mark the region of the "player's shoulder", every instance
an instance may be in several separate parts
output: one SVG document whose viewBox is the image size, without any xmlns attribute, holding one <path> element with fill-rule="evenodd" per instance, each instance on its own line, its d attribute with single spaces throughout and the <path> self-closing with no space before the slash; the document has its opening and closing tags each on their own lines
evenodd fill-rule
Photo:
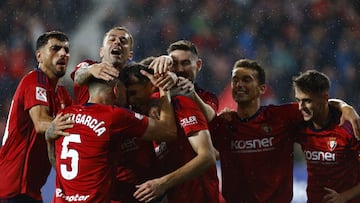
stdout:
<svg viewBox="0 0 360 203">
<path fill-rule="evenodd" d="M 184 106 L 185 105 L 192 105 L 197 103 L 192 99 L 189 97 L 185 95 L 174 95 L 176 96 L 172 96 L 171 99 L 173 104 L 178 105 Z"/>
<path fill-rule="evenodd" d="M 215 120 L 225 122 L 229 122 L 233 121 L 236 117 L 237 116 L 237 112 L 235 110 L 227 108 L 223 108 L 225 109 L 222 109 L 220 113 L 215 117 Z"/>
<path fill-rule="evenodd" d="M 98 63 L 97 61 L 89 59 L 86 59 L 77 64 L 72 72 L 71 72 L 70 76 L 74 81 L 75 73 L 79 68 L 86 68 L 93 64 Z"/>
<path fill-rule="evenodd" d="M 62 112 L 65 113 L 70 113 L 75 115 L 78 117 L 83 117 L 84 115 L 88 115 L 92 117 L 93 118 L 105 120 L 112 120 L 112 118 L 116 115 L 124 115 L 123 111 L 120 111 L 118 114 L 116 110 L 120 108 L 111 105 L 107 105 L 95 103 L 86 103 L 84 104 L 76 104 L 65 108 Z"/>
<path fill-rule="evenodd" d="M 89 59 L 86 59 L 82 61 L 76 65 L 76 67 L 80 67 L 79 68 L 88 66 L 93 64 L 98 63 L 97 61 Z"/>
<path fill-rule="evenodd" d="M 193 84 L 195 85 L 195 90 L 197 94 L 201 97 L 204 96 L 202 97 L 206 97 L 218 100 L 217 95 L 214 93 L 207 90 L 206 90 L 198 85 L 197 84 Z"/>
<path fill-rule="evenodd" d="M 48 81 L 47 75 L 38 68 L 37 68 L 33 70 L 32 70 L 25 75 L 23 77 L 20 82 L 20 85 L 26 86 L 28 87 L 32 85 L 46 85 Z"/>
<path fill-rule="evenodd" d="M 297 103 L 286 103 L 282 104 L 277 104 L 279 105 L 274 104 L 270 104 L 268 105 L 262 106 L 263 111 L 268 112 L 286 112 L 291 113 L 298 112 L 298 107 Z"/>
</svg>

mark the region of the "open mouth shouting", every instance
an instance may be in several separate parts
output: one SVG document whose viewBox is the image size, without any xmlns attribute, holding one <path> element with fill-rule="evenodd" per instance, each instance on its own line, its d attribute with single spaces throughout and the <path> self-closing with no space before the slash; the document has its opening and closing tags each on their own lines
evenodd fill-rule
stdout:
<svg viewBox="0 0 360 203">
<path fill-rule="evenodd" d="M 111 50 L 111 55 L 115 56 L 120 57 L 121 53 L 122 54 L 120 49 L 119 48 L 115 48 Z"/>
</svg>

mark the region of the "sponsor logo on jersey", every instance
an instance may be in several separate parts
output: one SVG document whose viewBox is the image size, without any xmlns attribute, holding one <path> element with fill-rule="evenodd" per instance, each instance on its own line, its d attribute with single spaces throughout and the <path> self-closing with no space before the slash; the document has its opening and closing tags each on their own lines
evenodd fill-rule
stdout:
<svg viewBox="0 0 360 203">
<path fill-rule="evenodd" d="M 336 138 L 335 137 L 331 137 L 330 139 L 329 137 L 328 145 L 330 150 L 333 151 L 335 150 L 333 149 L 335 149 L 337 145 Z"/>
<path fill-rule="evenodd" d="M 135 137 L 129 137 L 131 138 L 126 138 L 122 140 L 121 145 L 121 152 L 125 153 L 126 152 L 133 151 L 139 149 L 139 147 L 136 143 L 136 139 L 138 138 Z"/>
<path fill-rule="evenodd" d="M 36 100 L 43 101 L 43 102 L 47 102 L 47 96 L 46 89 L 45 89 L 41 87 L 36 87 Z"/>
<path fill-rule="evenodd" d="M 236 152 L 245 153 L 258 152 L 265 151 L 269 151 L 274 149 L 273 144 L 274 137 L 268 137 L 259 139 L 241 140 L 232 140 L 231 143 L 231 150 Z"/>
<path fill-rule="evenodd" d="M 157 146 L 154 148 L 156 157 L 158 157 L 158 159 L 162 159 L 167 153 L 168 151 L 167 147 L 166 142 L 160 142 L 162 143 L 157 143 Z"/>
<path fill-rule="evenodd" d="M 196 116 L 189 116 L 191 117 L 184 118 L 180 120 L 180 125 L 183 127 L 190 126 L 188 125 L 193 125 L 198 123 L 197 120 Z"/>
<path fill-rule="evenodd" d="M 56 188 L 56 193 L 55 191 L 56 198 L 61 198 L 67 201 L 68 202 L 78 202 L 87 201 L 90 196 L 91 195 L 82 195 L 76 194 L 70 195 L 66 195 L 63 193 L 61 188 Z"/>
<path fill-rule="evenodd" d="M 316 151 L 309 151 L 305 150 L 304 152 L 305 156 L 306 159 L 310 161 L 320 161 L 331 162 L 335 162 L 335 153 L 330 152 Z"/>
</svg>

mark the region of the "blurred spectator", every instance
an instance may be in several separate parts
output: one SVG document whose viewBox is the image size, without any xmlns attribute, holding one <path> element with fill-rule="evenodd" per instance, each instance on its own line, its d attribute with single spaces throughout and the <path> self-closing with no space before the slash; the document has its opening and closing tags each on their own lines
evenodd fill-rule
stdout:
<svg viewBox="0 0 360 203">
<path fill-rule="evenodd" d="M 37 68 L 36 59 L 34 54 L 35 46 L 34 42 L 39 35 L 46 30 L 61 30 L 67 32 L 74 27 L 83 13 L 87 8 L 88 1 L 84 0 L 74 1 L 69 0 L 57 1 L 46 0 L 42 1 L 39 0 L 33 1 L 7 0 L 0 3 L 0 18 L 2 21 L 0 24 L 0 108 L 0 141 L 2 140 L 6 119 L 10 106 L 11 99 L 19 81 L 25 73 L 29 71 L 27 68 Z"/>
</svg>

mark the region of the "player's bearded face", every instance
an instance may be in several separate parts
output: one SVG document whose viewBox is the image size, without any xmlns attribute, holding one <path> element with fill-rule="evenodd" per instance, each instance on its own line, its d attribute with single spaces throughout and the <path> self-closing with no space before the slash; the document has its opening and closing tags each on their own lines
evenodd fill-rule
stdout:
<svg viewBox="0 0 360 203">
<path fill-rule="evenodd" d="M 326 106 L 327 99 L 323 100 L 322 97 L 317 96 L 314 94 L 305 93 L 298 88 L 296 86 L 294 89 L 295 93 L 295 97 L 299 106 L 299 109 L 301 112 L 305 121 L 315 121 L 316 123 L 317 118 L 319 118 L 323 111 L 324 107 L 325 104 Z"/>
<path fill-rule="evenodd" d="M 171 68 L 170 67 L 170 71 L 174 72 L 178 76 L 180 76 L 189 79 L 189 80 L 194 82 L 197 72 L 200 68 L 197 64 L 197 60 L 190 51 L 179 50 L 175 50 L 168 54 L 172 57 L 173 61 L 173 64 Z"/>
<path fill-rule="evenodd" d="M 107 62 L 116 66 L 122 66 L 126 64 L 127 60 L 132 58 L 131 46 L 131 42 L 129 34 L 128 35 L 125 31 L 119 30 L 111 30 L 105 38 L 103 44 L 103 46 L 100 51 L 100 56 L 102 59 L 102 61 Z"/>
<path fill-rule="evenodd" d="M 40 64 L 46 68 L 50 73 L 50 74 L 55 76 L 55 77 L 59 78 L 65 75 L 70 55 L 69 52 L 69 42 L 62 42 L 56 39 L 49 39 L 48 43 L 41 51 Z"/>
<path fill-rule="evenodd" d="M 132 110 L 136 111 L 143 114 L 147 114 L 149 106 L 151 94 L 153 93 L 152 85 L 150 82 L 143 84 L 133 84 L 128 86 L 127 90 L 128 102 Z"/>
<path fill-rule="evenodd" d="M 237 68 L 233 70 L 232 75 L 231 85 L 232 89 L 232 94 L 233 98 L 237 103 L 248 102 L 255 100 L 259 98 L 261 93 L 262 93 L 262 89 L 257 80 L 255 71 L 249 69 L 243 68 Z"/>
</svg>

